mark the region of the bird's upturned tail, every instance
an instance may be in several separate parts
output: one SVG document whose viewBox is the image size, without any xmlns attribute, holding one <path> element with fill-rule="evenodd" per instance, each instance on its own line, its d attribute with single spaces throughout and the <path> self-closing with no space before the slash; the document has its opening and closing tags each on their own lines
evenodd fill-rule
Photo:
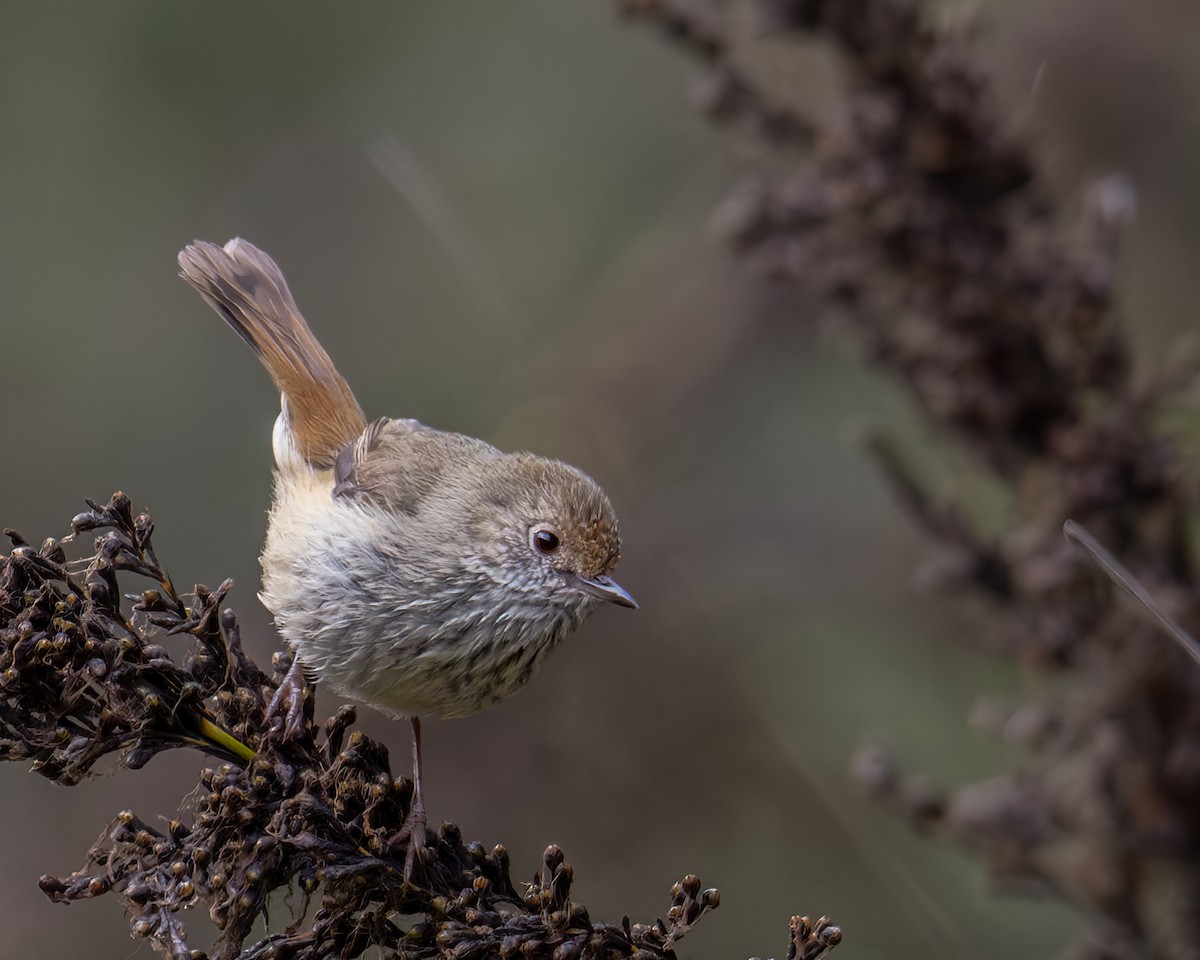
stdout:
<svg viewBox="0 0 1200 960">
<path fill-rule="evenodd" d="M 289 445 L 305 464 L 319 468 L 331 467 L 342 448 L 366 428 L 366 419 L 350 388 L 310 330 L 295 303 L 282 272 L 269 255 L 248 242 L 236 237 L 223 246 L 198 240 L 184 248 L 178 256 L 182 276 L 254 350 L 283 397 L 282 429 L 285 448 Z M 282 469 L 281 444 L 276 442 L 276 461 Z"/>
</svg>

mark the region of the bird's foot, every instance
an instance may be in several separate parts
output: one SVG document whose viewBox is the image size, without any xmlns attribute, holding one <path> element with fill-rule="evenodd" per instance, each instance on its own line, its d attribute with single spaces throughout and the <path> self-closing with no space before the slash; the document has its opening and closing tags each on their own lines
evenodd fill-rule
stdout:
<svg viewBox="0 0 1200 960">
<path fill-rule="evenodd" d="M 417 864 L 421 859 L 427 840 L 427 825 L 426 812 L 423 799 L 422 777 L 421 723 L 419 717 L 410 717 L 413 735 L 413 773 L 411 797 L 406 815 L 400 829 L 389 842 L 389 847 L 393 849 L 400 844 L 406 844 L 403 877 L 405 883 L 412 883 Z"/>
<path fill-rule="evenodd" d="M 265 719 L 269 722 L 278 716 L 284 717 L 283 738 L 284 742 L 297 740 L 304 731 L 304 710 L 306 683 L 303 673 L 299 656 L 294 656 L 290 667 L 275 692 L 265 714 Z"/>
<path fill-rule="evenodd" d="M 403 873 L 403 877 L 406 882 L 412 882 L 416 866 L 427 841 L 427 824 L 424 806 L 417 793 L 396 839 L 407 842 Z"/>
</svg>

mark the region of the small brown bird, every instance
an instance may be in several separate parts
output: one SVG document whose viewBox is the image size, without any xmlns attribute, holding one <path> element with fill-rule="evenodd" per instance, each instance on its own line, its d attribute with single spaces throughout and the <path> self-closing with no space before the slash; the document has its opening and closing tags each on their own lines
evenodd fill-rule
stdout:
<svg viewBox="0 0 1200 960">
<path fill-rule="evenodd" d="M 179 253 L 181 275 L 254 350 L 280 392 L 282 409 L 272 431 L 276 479 L 264 551 L 262 600 L 297 657 L 270 710 L 287 712 L 286 735 L 294 735 L 301 726 L 304 680 L 301 669 L 349 697 L 413 722 L 414 798 L 406 827 L 411 857 L 424 841 L 419 717 L 465 717 L 523 687 L 549 653 L 604 600 L 635 608 L 633 598 L 609 576 L 621 558 L 617 519 L 607 496 L 591 478 L 571 466 L 527 453 L 507 454 L 476 438 L 432 429 L 412 419 L 378 419 L 369 424 L 353 394 L 299 312 L 281 271 L 268 255 L 243 239 L 233 239 L 222 247 L 199 240 Z"/>
</svg>

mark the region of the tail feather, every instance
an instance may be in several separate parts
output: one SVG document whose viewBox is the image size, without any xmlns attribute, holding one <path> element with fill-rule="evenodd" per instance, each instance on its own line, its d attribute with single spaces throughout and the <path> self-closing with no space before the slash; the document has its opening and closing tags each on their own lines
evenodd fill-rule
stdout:
<svg viewBox="0 0 1200 960">
<path fill-rule="evenodd" d="M 366 429 L 366 419 L 350 388 L 310 330 L 297 307 L 279 267 L 264 251 L 237 237 L 223 247 L 199 240 L 181 250 L 178 259 L 182 276 L 256 353 L 284 400 L 284 427 L 291 435 L 300 458 L 313 467 L 331 467 L 341 449 Z"/>
</svg>

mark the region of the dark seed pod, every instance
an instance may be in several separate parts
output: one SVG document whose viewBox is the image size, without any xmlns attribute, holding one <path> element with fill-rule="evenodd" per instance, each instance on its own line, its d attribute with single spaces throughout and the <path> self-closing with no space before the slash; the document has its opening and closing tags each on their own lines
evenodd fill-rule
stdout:
<svg viewBox="0 0 1200 960">
<path fill-rule="evenodd" d="M 553 904 L 560 908 L 567 904 L 574 877 L 574 871 L 570 864 L 564 862 L 557 869 L 551 882 L 551 895 Z"/>
<path fill-rule="evenodd" d="M 101 520 L 95 514 L 89 511 L 77 514 L 72 518 L 71 525 L 74 532 L 79 533 L 89 531 L 94 529 L 101 524 Z"/>
<path fill-rule="evenodd" d="M 583 948 L 583 943 L 578 940 L 570 940 L 558 946 L 554 951 L 552 956 L 554 960 L 574 960 L 582 954 Z"/>
</svg>

